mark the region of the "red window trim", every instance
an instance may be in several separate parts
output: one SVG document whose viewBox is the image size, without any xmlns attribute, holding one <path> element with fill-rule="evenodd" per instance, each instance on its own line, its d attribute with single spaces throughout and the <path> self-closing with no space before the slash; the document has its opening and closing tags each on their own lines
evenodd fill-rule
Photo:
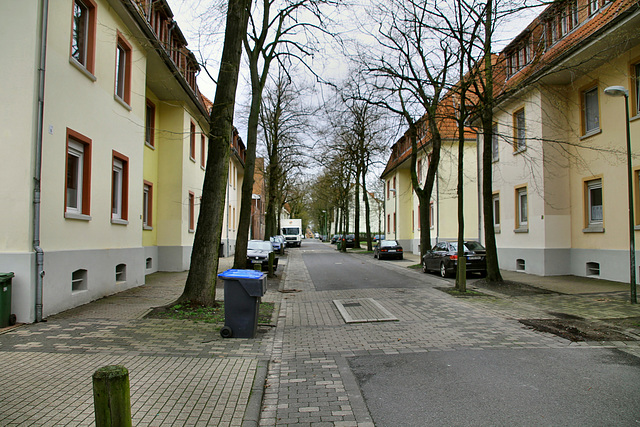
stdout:
<svg viewBox="0 0 640 427">
<path fill-rule="evenodd" d="M 149 193 L 148 200 L 148 207 L 147 216 L 148 218 L 146 226 L 148 227 L 152 227 L 153 225 L 153 183 L 149 181 L 145 180 L 143 180 L 143 195 L 144 193 L 144 186 L 147 186 L 149 188 L 148 195 Z M 143 226 L 145 225 L 144 222 L 144 217 L 143 220 Z M 143 204 L 143 208 L 144 210 L 144 206 Z"/>
<path fill-rule="evenodd" d="M 195 194 L 189 190 L 189 231 L 191 231 L 195 230 Z"/>
<path fill-rule="evenodd" d="M 122 162 L 122 206 L 122 210 L 120 219 L 124 220 L 128 220 L 128 199 L 129 194 L 128 190 L 129 186 L 129 158 L 126 156 L 112 149 L 112 169 L 113 167 L 113 162 L 116 158 Z M 112 189 L 112 201 L 113 199 L 113 187 Z M 111 205 L 110 208 L 111 211 Z"/>
<path fill-rule="evenodd" d="M 67 202 L 66 179 L 68 172 L 68 161 L 67 163 L 68 154 L 69 140 L 71 139 L 84 146 L 83 160 L 82 193 L 82 204 L 81 213 L 84 215 L 90 215 L 91 176 L 91 162 L 92 140 L 81 134 L 69 128 L 66 128 L 66 141 L 67 141 L 65 149 L 65 177 L 64 200 L 64 211 L 66 214 L 67 208 Z"/>
<path fill-rule="evenodd" d="M 122 47 L 125 53 L 125 57 L 126 61 L 125 65 L 125 69 L 123 97 L 120 97 L 117 93 L 118 70 L 117 65 L 118 65 L 117 60 L 118 50 L 116 47 L 116 55 L 114 81 L 114 94 L 128 105 L 131 105 L 131 81 L 132 59 L 132 46 L 124 37 L 122 33 L 118 30 L 116 30 L 117 34 L 117 40 L 116 45 Z"/>
<path fill-rule="evenodd" d="M 196 127 L 194 122 L 190 120 L 190 151 L 189 155 L 190 159 L 194 161 L 195 163 L 195 148 L 196 150 L 195 143 L 195 139 Z"/>
<path fill-rule="evenodd" d="M 147 117 L 145 117 L 145 143 L 149 146 L 155 148 L 155 120 L 156 106 L 151 100 L 147 98 L 146 101 L 146 106 L 151 109 L 150 127 L 148 130 L 150 138 L 149 142 L 146 141 L 146 135 L 147 137 L 146 131 Z M 147 113 L 149 112 L 144 112 Z"/>
<path fill-rule="evenodd" d="M 201 155 L 200 164 L 203 169 L 205 168 L 206 164 L 205 165 L 206 153 L 206 143 L 204 134 L 201 134 Z"/>
<path fill-rule="evenodd" d="M 82 64 L 72 57 L 73 41 L 73 17 L 75 4 L 75 0 L 73 0 L 71 8 L 71 28 L 70 35 L 69 56 L 78 64 L 84 67 L 87 71 L 93 75 L 95 68 L 95 54 L 97 19 L 97 5 L 94 0 L 82 0 L 82 3 L 87 7 L 89 15 L 88 19 L 86 55 L 85 64 Z"/>
</svg>

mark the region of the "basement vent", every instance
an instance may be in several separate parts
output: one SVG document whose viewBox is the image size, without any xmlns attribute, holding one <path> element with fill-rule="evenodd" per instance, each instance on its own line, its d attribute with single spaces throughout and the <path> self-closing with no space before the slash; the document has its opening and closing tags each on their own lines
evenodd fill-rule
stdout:
<svg viewBox="0 0 640 427">
<path fill-rule="evenodd" d="M 87 270 L 83 269 L 79 269 L 72 273 L 72 282 L 71 280 L 72 288 L 72 292 L 79 291 L 87 289 Z"/>
<path fill-rule="evenodd" d="M 146 259 L 146 269 L 151 269 L 153 266 L 153 261 L 151 257 L 150 257 Z"/>
<path fill-rule="evenodd" d="M 516 262 L 516 271 L 525 271 L 525 260 L 523 259 L 517 259 Z"/>
<path fill-rule="evenodd" d="M 600 264 L 595 262 L 590 262 L 586 263 L 586 275 L 589 276 L 599 276 L 600 274 Z"/>
<path fill-rule="evenodd" d="M 116 282 L 126 282 L 126 264 L 120 264 L 116 266 L 115 272 L 115 276 Z"/>
</svg>

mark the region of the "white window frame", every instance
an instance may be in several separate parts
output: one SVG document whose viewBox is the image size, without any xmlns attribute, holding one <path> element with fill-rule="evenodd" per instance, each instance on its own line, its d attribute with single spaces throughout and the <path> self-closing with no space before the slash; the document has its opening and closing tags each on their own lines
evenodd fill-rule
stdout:
<svg viewBox="0 0 640 427">
<path fill-rule="evenodd" d="M 89 18 L 90 10 L 84 2 L 80 0 L 74 0 L 73 10 L 72 41 L 72 50 L 71 54 L 72 58 L 84 67 L 87 67 L 89 36 Z"/>
<path fill-rule="evenodd" d="M 518 229 L 528 229 L 528 198 L 527 187 L 522 187 L 517 189 L 517 197 L 516 201 L 518 224 L 517 222 Z"/>
<path fill-rule="evenodd" d="M 68 141 L 67 168 L 67 183 L 68 185 L 69 173 L 75 173 L 75 180 L 77 184 L 76 197 L 70 197 L 69 188 L 67 184 L 66 191 L 66 213 L 82 214 L 83 198 L 84 164 L 84 159 L 85 153 L 83 144 L 70 139 Z M 70 168 L 68 156 L 75 156 L 77 162 L 75 170 L 68 169 Z M 75 201 L 76 206 L 72 206 L 71 201 Z"/>
<path fill-rule="evenodd" d="M 124 46 L 117 42 L 116 57 L 116 73 L 115 92 L 117 97 L 125 103 L 126 85 L 127 53 L 127 51 Z"/>
<path fill-rule="evenodd" d="M 603 223 L 603 196 L 602 179 L 595 179 L 586 182 L 587 188 L 587 202 L 588 226 L 593 227 L 601 227 Z M 594 205 L 593 196 L 594 196 L 593 192 L 599 190 L 600 194 L 600 205 Z"/>
<path fill-rule="evenodd" d="M 596 85 L 582 92 L 583 111 L 583 115 L 584 135 L 589 134 L 600 131 L 599 110 L 599 101 L 598 86 Z M 589 105 L 588 100 L 592 98 L 587 97 L 592 94 L 595 95 L 595 105 Z M 594 113 L 593 116 L 593 123 L 590 127 L 590 113 Z M 593 108 L 596 111 L 592 111 Z"/>
<path fill-rule="evenodd" d="M 526 141 L 526 120 L 525 109 L 523 108 L 516 111 L 513 116 L 514 126 L 514 152 L 517 153 L 526 150 L 527 146 Z"/>
<path fill-rule="evenodd" d="M 112 219 L 122 219 L 123 197 L 124 167 L 124 163 L 121 159 L 113 158 L 112 171 Z"/>
<path fill-rule="evenodd" d="M 500 229 L 501 224 L 500 221 L 500 198 L 499 194 L 494 194 L 492 197 L 493 220 L 493 224 L 495 229 Z"/>
<path fill-rule="evenodd" d="M 492 128 L 492 161 L 494 162 L 499 161 L 499 147 L 498 130 L 499 132 L 498 124 L 494 124 Z"/>
</svg>

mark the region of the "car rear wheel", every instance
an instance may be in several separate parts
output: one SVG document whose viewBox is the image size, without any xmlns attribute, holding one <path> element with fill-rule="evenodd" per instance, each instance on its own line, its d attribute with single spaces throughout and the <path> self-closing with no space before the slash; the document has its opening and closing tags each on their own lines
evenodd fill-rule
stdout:
<svg viewBox="0 0 640 427">
<path fill-rule="evenodd" d="M 441 277 L 446 278 L 448 276 L 446 268 L 444 263 L 441 263 L 440 268 L 440 273 Z"/>
</svg>

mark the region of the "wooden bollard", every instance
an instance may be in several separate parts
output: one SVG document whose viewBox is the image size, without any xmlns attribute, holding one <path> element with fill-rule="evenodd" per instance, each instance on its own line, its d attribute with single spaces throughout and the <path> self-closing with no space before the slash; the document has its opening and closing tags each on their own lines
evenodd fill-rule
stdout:
<svg viewBox="0 0 640 427">
<path fill-rule="evenodd" d="M 274 273 L 274 266 L 275 258 L 275 254 L 274 252 L 270 252 L 269 254 L 268 263 L 268 275 L 269 277 L 273 277 Z"/>
<path fill-rule="evenodd" d="M 95 412 L 96 427 L 128 427 L 132 426 L 131 415 L 129 375 L 127 368 L 121 365 L 109 365 L 101 368 L 94 372 L 93 377 L 94 408 Z"/>
</svg>

